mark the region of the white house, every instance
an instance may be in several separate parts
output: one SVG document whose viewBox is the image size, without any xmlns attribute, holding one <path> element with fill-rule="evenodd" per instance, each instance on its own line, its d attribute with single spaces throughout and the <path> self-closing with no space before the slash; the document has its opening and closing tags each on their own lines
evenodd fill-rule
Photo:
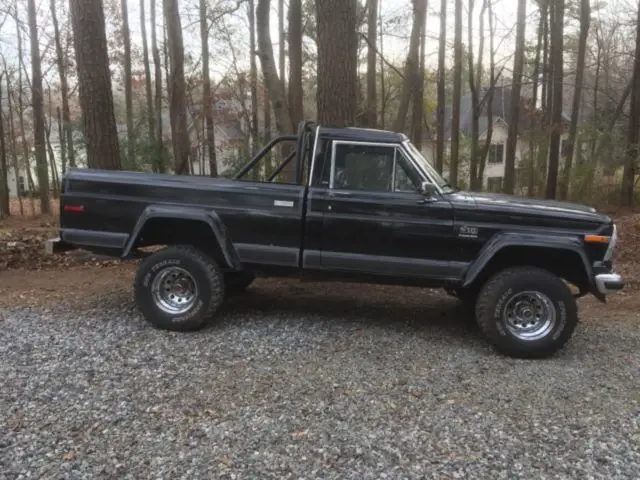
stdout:
<svg viewBox="0 0 640 480">
<path fill-rule="evenodd" d="M 511 110 L 511 88 L 504 86 L 495 86 L 493 94 L 493 101 L 491 105 L 485 105 L 480 113 L 478 137 L 481 147 L 487 138 L 489 127 L 488 118 L 489 108 L 491 108 L 493 126 L 490 145 L 486 160 L 482 181 L 482 188 L 489 190 L 497 191 L 501 189 L 505 171 L 506 155 L 506 148 Z M 522 162 L 529 154 L 530 148 L 527 134 L 534 124 L 534 116 L 539 114 L 539 110 L 533 109 L 528 99 L 521 97 L 519 125 L 519 135 L 516 146 L 515 156 L 516 178 L 519 170 L 523 167 Z M 471 134 L 472 108 L 472 98 L 470 93 L 461 97 L 461 108 L 460 129 L 461 135 L 468 138 Z M 452 107 L 448 105 L 445 112 L 445 151 L 449 154 L 450 148 L 452 117 Z M 459 178 L 468 185 L 470 177 L 469 161 L 462 161 L 459 167 Z M 561 134 L 560 151 L 560 164 L 562 167 L 568 134 L 566 127 Z M 563 114 L 564 126 L 567 126 L 570 119 L 567 114 Z M 461 146 L 461 159 L 468 157 L 468 152 L 463 151 Z M 479 93 L 481 97 L 487 92 L 486 88 Z M 443 175 L 448 176 L 446 169 Z"/>
</svg>

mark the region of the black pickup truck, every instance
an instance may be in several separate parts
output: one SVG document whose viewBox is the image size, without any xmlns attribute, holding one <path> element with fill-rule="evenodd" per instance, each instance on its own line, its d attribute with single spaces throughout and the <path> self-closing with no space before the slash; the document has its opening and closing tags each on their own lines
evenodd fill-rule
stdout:
<svg viewBox="0 0 640 480">
<path fill-rule="evenodd" d="M 569 340 L 578 322 L 576 298 L 591 293 L 604 302 L 607 294 L 623 289 L 623 279 L 613 271 L 612 259 L 617 238 L 613 220 L 588 206 L 499 195 L 461 192 L 447 183 L 402 133 L 354 128 L 328 128 L 303 121 L 296 135 L 276 137 L 232 179 L 81 169 L 71 169 L 62 180 L 60 237 L 47 242 L 50 253 L 79 248 L 124 259 L 144 257 L 135 280 L 135 300 L 146 319 L 159 328 L 184 331 L 200 328 L 215 315 L 225 297 L 245 290 L 256 276 L 292 276 L 307 280 L 331 280 L 441 288 L 473 307 L 480 328 L 497 351 L 514 357 L 537 358 L 552 355 Z M 279 143 L 291 143 L 290 153 L 270 175 L 260 181 L 251 180 L 262 168 L 265 156 Z"/>
</svg>

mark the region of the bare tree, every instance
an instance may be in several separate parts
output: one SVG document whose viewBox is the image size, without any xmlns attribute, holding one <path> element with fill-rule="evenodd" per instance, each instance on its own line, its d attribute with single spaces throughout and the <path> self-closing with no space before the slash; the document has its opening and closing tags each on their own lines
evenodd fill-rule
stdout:
<svg viewBox="0 0 640 480">
<path fill-rule="evenodd" d="M 476 187 L 481 188 L 483 184 L 484 174 L 488 153 L 492 143 L 493 133 L 493 120 L 494 122 L 493 109 L 494 93 L 496 84 L 501 73 L 496 74 L 495 49 L 495 38 L 496 30 L 492 0 L 487 0 L 487 14 L 489 26 L 489 53 L 490 61 L 489 72 L 490 84 L 485 96 L 486 101 L 482 101 L 488 105 L 487 112 L 487 130 L 485 136 L 485 142 L 479 153 L 477 182 Z M 484 36 L 484 24 L 482 24 L 482 33 Z"/>
<path fill-rule="evenodd" d="M 40 212 L 43 214 L 51 214 L 51 207 L 49 195 L 49 180 L 47 158 L 46 159 L 44 112 L 41 62 L 37 18 L 35 0 L 28 0 L 28 12 L 30 36 L 31 48 L 31 56 L 32 76 L 31 80 L 32 102 L 34 127 L 33 131 L 34 135 L 34 142 L 38 183 L 38 188 L 40 203 Z"/>
<path fill-rule="evenodd" d="M 540 0 L 540 16 L 538 24 L 537 33 L 536 51 L 534 63 L 531 109 L 534 113 L 532 121 L 529 142 L 529 152 L 527 182 L 527 196 L 532 197 L 534 194 L 536 166 L 536 142 L 534 134 L 539 126 L 537 111 L 537 107 L 539 95 L 541 62 L 544 30 L 544 24 L 547 14 L 547 4 L 546 0 Z"/>
<path fill-rule="evenodd" d="M 156 144 L 156 128 L 155 124 L 156 120 L 154 114 L 153 92 L 151 76 L 150 60 L 148 43 L 146 25 L 145 4 L 147 0 L 140 0 L 139 9 L 140 7 L 140 21 L 143 52 L 143 60 L 145 76 L 145 85 L 147 116 L 148 133 L 151 146 Z"/>
<path fill-rule="evenodd" d="M 422 141 L 424 126 L 424 96 L 425 76 L 426 64 L 425 66 L 426 47 L 426 31 L 427 9 L 427 0 L 417 0 L 420 4 L 416 14 L 422 16 L 420 23 L 420 34 L 419 59 L 417 67 L 417 73 L 412 91 L 412 112 L 411 135 L 412 141 L 418 149 L 422 149 Z"/>
<path fill-rule="evenodd" d="M 621 189 L 621 205 L 625 207 L 632 207 L 634 202 L 635 171 L 640 149 L 638 144 L 640 140 L 640 4 L 639 2 L 636 27 L 636 42 L 633 75 L 633 86 L 631 90 L 630 111 L 629 116 L 627 154 L 625 159 Z"/>
<path fill-rule="evenodd" d="M 339 126 L 350 126 L 354 124 L 356 113 L 357 83 L 357 49 L 358 45 L 356 29 L 357 21 L 357 0 L 323 0 L 316 3 L 318 50 L 318 69 L 317 73 L 318 83 L 317 97 L 319 122 L 324 125 Z"/>
<path fill-rule="evenodd" d="M 295 126 L 304 119 L 303 99 L 304 95 L 302 81 L 302 65 L 303 61 L 302 50 L 302 0 L 290 0 L 289 5 L 289 61 L 290 67 L 288 95 L 291 112 L 292 121 Z M 374 68 L 374 84 L 375 82 L 375 66 Z"/>
<path fill-rule="evenodd" d="M 550 58 L 551 62 L 553 83 L 552 88 L 552 108 L 551 131 L 549 146 L 549 155 L 546 197 L 550 199 L 556 199 L 556 194 L 559 163 L 560 145 L 560 137 L 562 132 L 563 120 L 563 84 L 564 80 L 563 61 L 563 46 L 564 42 L 563 38 L 564 26 L 564 0 L 556 0 L 551 3 L 552 7 L 551 37 Z"/>
<path fill-rule="evenodd" d="M 413 24 L 410 39 L 409 51 L 406 59 L 404 79 L 398 112 L 393 129 L 398 132 L 405 130 L 407 116 L 411 100 L 412 94 L 418 86 L 420 74 L 419 69 L 420 61 L 419 57 L 420 53 L 421 35 L 423 31 L 426 18 L 426 0 L 413 0 Z"/>
<path fill-rule="evenodd" d="M 113 102 L 105 26 L 105 20 L 102 0 L 70 0 L 70 6 L 73 28 L 79 87 L 79 94 L 84 120 L 84 133 L 89 168 L 120 169 L 121 165 L 118 139 Z"/>
<path fill-rule="evenodd" d="M 183 35 L 178 4 L 178 0 L 163 0 L 167 34 L 167 44 L 170 62 L 170 115 L 175 168 L 176 174 L 185 174 L 189 173 L 190 141 L 187 120 L 187 110 L 186 87 L 184 68 L 184 56 Z"/>
<path fill-rule="evenodd" d="M 439 47 L 438 52 L 438 60 L 437 105 L 437 137 L 436 168 L 438 172 L 442 173 L 444 166 L 445 122 L 446 90 L 445 92 L 446 82 L 445 60 L 446 52 L 446 38 L 447 26 L 446 22 L 447 12 L 447 0 L 441 0 L 440 17 Z"/>
<path fill-rule="evenodd" d="M 127 136 L 127 159 L 130 166 L 135 166 L 136 143 L 133 116 L 133 102 L 132 79 L 131 48 L 130 31 L 128 17 L 128 0 L 121 0 L 122 26 L 122 33 L 124 48 L 124 76 L 125 96 L 126 114 Z"/>
<path fill-rule="evenodd" d="M 63 50 L 62 45 L 56 7 L 55 0 L 50 0 L 50 9 L 54 31 L 54 38 L 56 49 L 56 61 L 60 78 L 62 109 L 61 118 L 62 131 L 60 137 L 63 172 L 65 170 L 67 159 L 70 167 L 76 167 L 75 156 L 75 152 L 73 144 L 73 134 L 71 126 L 69 99 L 69 93 L 67 69 L 67 59 Z"/>
<path fill-rule="evenodd" d="M 513 194 L 515 186 L 515 160 L 519 128 L 522 83 L 524 59 L 526 18 L 526 0 L 519 0 L 517 14 L 516 45 L 511 93 L 508 135 L 506 147 L 506 155 L 504 181 L 503 189 L 505 193 Z"/>
<path fill-rule="evenodd" d="M 278 0 L 278 35 L 279 57 L 279 77 L 282 83 L 283 92 L 284 92 L 286 97 L 286 83 L 285 79 L 286 75 L 285 68 L 286 59 L 285 40 L 285 28 L 284 17 L 285 19 L 284 11 L 285 9 L 284 0 Z"/>
<path fill-rule="evenodd" d="M 9 193 L 8 172 L 7 151 L 5 142 L 6 138 L 5 136 L 3 102 L 0 101 L 0 218 L 10 215 L 10 202 Z M 2 92 L 2 75 L 8 75 L 7 71 L 3 73 L 0 73 L 0 100 L 3 99 Z"/>
<path fill-rule="evenodd" d="M 12 161 L 12 167 L 15 173 L 15 186 L 19 201 L 20 215 L 24 217 L 24 208 L 22 200 L 22 193 L 20 189 L 20 178 L 18 174 L 19 170 L 18 153 L 18 148 L 16 142 L 17 135 L 15 130 L 14 119 L 13 101 L 12 96 L 13 91 L 11 81 L 11 76 L 8 71 L 5 58 L 3 56 L 3 64 L 4 66 L 7 90 L 8 125 L 9 131 L 9 138 L 11 143 Z"/>
<path fill-rule="evenodd" d="M 378 18 L 379 0 L 368 0 L 367 34 L 369 41 L 367 56 L 367 106 L 366 123 L 371 128 L 377 127 L 377 92 L 376 69 L 377 52 L 375 46 L 378 34 Z"/>
<path fill-rule="evenodd" d="M 248 0 L 248 12 L 250 35 L 250 81 L 251 103 L 251 119 L 250 126 L 252 142 L 252 153 L 255 155 L 258 151 L 259 140 L 258 135 L 259 128 L 258 119 L 259 104 L 258 99 L 258 77 L 256 57 L 256 38 L 255 9 L 254 0 Z"/>
<path fill-rule="evenodd" d="M 577 60 L 575 86 L 572 106 L 572 110 L 568 142 L 564 170 L 560 184 L 559 195 L 562 200 L 568 198 L 572 167 L 575 148 L 577 137 L 578 124 L 584 79 L 585 69 L 585 63 L 587 40 L 590 26 L 591 14 L 590 0 L 581 0 L 580 19 L 580 31 Z"/>
<path fill-rule="evenodd" d="M 455 7 L 454 59 L 454 85 L 452 115 L 451 138 L 451 153 L 449 175 L 449 182 L 455 187 L 458 182 L 458 169 L 460 141 L 460 120 L 461 98 L 462 64 L 462 0 L 455 0 Z"/>
<path fill-rule="evenodd" d="M 150 14 L 151 32 L 152 52 L 154 68 L 155 91 L 154 96 L 155 108 L 156 146 L 153 165 L 155 171 L 161 173 L 165 173 L 163 132 L 163 119 L 162 115 L 163 95 L 162 69 L 160 53 L 158 45 L 157 29 L 156 24 L 156 0 L 150 0 Z"/>
<path fill-rule="evenodd" d="M 273 50 L 270 32 L 270 0 L 258 0 L 256 13 L 257 21 L 257 26 L 258 46 L 262 69 L 274 113 L 277 131 L 281 134 L 293 133 L 294 129 L 286 100 L 282 80 L 279 78 L 273 54 Z"/>
<path fill-rule="evenodd" d="M 207 15 L 207 4 L 206 0 L 200 0 L 200 29 L 202 49 L 203 87 L 203 103 L 205 118 L 206 140 L 206 148 L 208 157 L 210 176 L 215 177 L 218 175 L 217 168 L 217 162 L 215 146 L 215 138 L 213 114 L 213 101 L 211 89 L 211 83 L 209 63 L 209 48 L 208 39 L 209 37 Z"/>
</svg>

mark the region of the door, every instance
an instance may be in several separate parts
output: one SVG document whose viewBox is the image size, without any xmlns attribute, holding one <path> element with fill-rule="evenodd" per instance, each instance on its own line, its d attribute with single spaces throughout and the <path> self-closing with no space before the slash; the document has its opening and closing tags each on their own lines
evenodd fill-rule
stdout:
<svg viewBox="0 0 640 480">
<path fill-rule="evenodd" d="M 451 267 L 447 250 L 453 235 L 453 214 L 451 204 L 443 198 L 426 199 L 417 189 L 424 179 L 412 163 L 410 156 L 401 145 L 374 143 L 334 141 L 332 146 L 328 188 L 323 196 L 322 243 L 320 264 L 325 269 L 360 272 L 389 276 L 449 277 Z"/>
</svg>

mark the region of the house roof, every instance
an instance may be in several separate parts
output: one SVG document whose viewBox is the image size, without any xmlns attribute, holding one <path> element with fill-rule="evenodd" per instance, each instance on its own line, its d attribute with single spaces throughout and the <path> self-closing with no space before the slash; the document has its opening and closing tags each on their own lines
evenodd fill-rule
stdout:
<svg viewBox="0 0 640 480">
<path fill-rule="evenodd" d="M 508 125 L 511 121 L 511 101 L 512 89 L 508 86 L 495 86 L 493 90 L 493 96 L 491 106 L 485 101 L 480 113 L 478 134 L 484 133 L 488 127 L 488 115 L 491 111 L 494 121 L 499 118 Z M 460 132 L 466 135 L 471 135 L 472 110 L 473 100 L 471 93 L 469 92 L 461 97 L 460 112 Z M 520 100 L 520 110 L 519 129 L 526 130 L 534 126 L 535 112 L 531 104 L 531 100 L 521 95 Z M 448 104 L 445 108 L 445 137 L 450 139 L 452 123 L 452 105 Z M 489 87 L 481 87 L 479 94 L 480 102 L 487 94 Z M 570 120 L 570 115 L 563 111 L 563 118 L 566 122 Z"/>
</svg>

